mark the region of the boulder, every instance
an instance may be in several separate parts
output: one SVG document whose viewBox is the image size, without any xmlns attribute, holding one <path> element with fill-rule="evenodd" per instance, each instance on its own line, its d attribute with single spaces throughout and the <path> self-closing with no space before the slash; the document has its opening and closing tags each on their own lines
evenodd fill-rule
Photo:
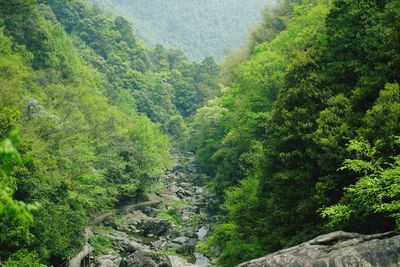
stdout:
<svg viewBox="0 0 400 267">
<path fill-rule="evenodd" d="M 177 196 L 179 197 L 178 193 L 179 194 L 180 194 L 185 197 L 190 197 L 194 194 L 188 190 L 183 189 L 179 189 L 176 193 Z"/>
<path fill-rule="evenodd" d="M 181 184 L 180 182 L 180 186 L 186 189 L 191 189 L 192 188 L 192 184 L 186 182 L 182 182 Z"/>
<path fill-rule="evenodd" d="M 116 225 L 115 218 L 112 216 L 107 217 L 105 220 L 104 218 L 103 225 L 109 227 L 110 227 L 114 229 L 118 228 L 117 227 L 117 223 Z"/>
<path fill-rule="evenodd" d="M 167 188 L 170 193 L 176 193 L 179 189 L 176 184 L 177 183 L 170 183 Z"/>
<path fill-rule="evenodd" d="M 177 162 L 173 168 L 173 171 L 178 172 L 180 172 L 184 170 L 184 168 L 185 170 L 184 165 L 178 163 Z"/>
<path fill-rule="evenodd" d="M 189 241 L 189 238 L 184 236 L 179 236 L 181 237 L 178 237 L 172 240 L 172 242 L 177 244 L 181 244 L 181 245 Z"/>
<path fill-rule="evenodd" d="M 195 252 L 196 244 L 197 244 L 196 240 L 192 239 L 189 239 L 179 247 L 176 251 L 181 254 L 186 255 L 190 255 L 194 253 Z"/>
<path fill-rule="evenodd" d="M 194 187 L 194 190 L 195 194 L 199 195 L 202 194 L 203 194 L 203 188 L 201 187 Z"/>
<path fill-rule="evenodd" d="M 118 267 L 121 261 L 121 258 L 110 255 L 104 255 L 96 258 L 97 264 L 96 266 L 101 267 Z"/>
<path fill-rule="evenodd" d="M 155 214 L 157 210 L 154 208 L 147 206 L 145 206 L 140 209 L 145 215 L 146 215 L 150 217 L 153 217 Z"/>
<path fill-rule="evenodd" d="M 182 231 L 182 232 L 184 236 L 191 238 L 195 238 L 197 237 L 197 233 L 195 232 L 193 228 L 187 228 Z"/>
<path fill-rule="evenodd" d="M 150 247 L 150 248 L 158 251 L 161 250 L 167 250 L 168 243 L 164 240 L 156 240 L 158 241 L 151 242 Z"/>
<path fill-rule="evenodd" d="M 151 219 L 142 221 L 137 224 L 138 228 L 142 229 L 143 234 L 146 235 L 152 234 L 155 236 L 159 236 L 161 235 L 170 228 L 171 224 L 169 221 L 161 219 L 153 218 Z"/>
<path fill-rule="evenodd" d="M 373 267 L 377 266 L 388 267 L 400 266 L 400 236 L 393 233 L 388 233 L 373 235 L 365 235 L 338 231 L 329 234 L 323 235 L 294 247 L 282 250 L 264 257 L 240 264 L 238 267 L 267 267 L 271 266 L 278 267 L 296 267 L 300 266 L 309 267 L 354 267 L 358 266 L 367 267 Z"/>
<path fill-rule="evenodd" d="M 128 214 L 124 215 L 124 224 L 127 225 L 136 225 L 145 220 L 149 220 L 150 218 L 140 210 L 132 210 L 134 211 L 130 211 Z"/>
<path fill-rule="evenodd" d="M 176 196 L 180 199 L 184 199 L 185 197 L 185 196 L 181 191 L 177 191 L 179 192 L 176 192 Z"/>
<path fill-rule="evenodd" d="M 174 239 L 181 236 L 181 231 L 175 228 L 171 228 L 170 230 L 169 228 L 168 234 L 166 236 L 167 239 L 170 240 Z"/>
<path fill-rule="evenodd" d="M 178 172 L 176 175 L 177 178 L 182 180 L 187 178 L 187 175 L 183 172 Z"/>
<path fill-rule="evenodd" d="M 133 254 L 132 254 L 127 257 L 122 259 L 119 265 L 119 267 L 172 267 L 170 261 L 167 256 L 157 255 L 152 254 L 143 252 L 137 252 Z"/>
<path fill-rule="evenodd" d="M 170 251 L 176 251 L 180 250 L 181 246 L 181 245 L 174 243 L 169 243 L 166 245 L 166 249 Z"/>
<path fill-rule="evenodd" d="M 126 254 L 128 253 L 132 253 L 139 250 L 146 250 L 149 248 L 148 247 L 128 237 L 110 235 L 108 234 L 103 235 L 105 236 L 111 240 L 112 240 L 112 244 L 114 249 L 119 252 L 122 253 Z"/>
<path fill-rule="evenodd" d="M 187 167 L 188 171 L 194 173 L 198 172 L 197 171 L 197 169 L 196 164 L 190 163 L 192 164 L 188 164 Z"/>
<path fill-rule="evenodd" d="M 191 218 L 195 215 L 196 215 L 195 213 L 188 211 L 183 211 L 181 217 L 182 221 L 186 222 L 191 220 Z"/>
<path fill-rule="evenodd" d="M 193 153 L 195 152 L 189 151 L 187 153 L 186 151 L 186 156 L 189 157 L 194 157 L 195 154 Z"/>
</svg>

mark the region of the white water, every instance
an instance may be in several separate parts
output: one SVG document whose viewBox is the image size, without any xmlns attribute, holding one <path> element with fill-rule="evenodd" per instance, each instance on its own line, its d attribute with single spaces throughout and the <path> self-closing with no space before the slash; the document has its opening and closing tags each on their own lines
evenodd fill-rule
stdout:
<svg viewBox="0 0 400 267">
<path fill-rule="evenodd" d="M 195 266 L 203 267 L 207 267 L 210 266 L 208 258 L 203 255 L 203 254 L 196 252 L 194 254 L 196 258 Z"/>
<path fill-rule="evenodd" d="M 208 258 L 203 255 L 203 254 L 196 252 L 194 254 L 196 259 L 195 266 L 203 267 L 207 267 L 210 266 Z M 204 242 L 207 235 L 209 231 L 208 227 L 204 226 L 202 226 L 199 230 L 197 234 L 200 242 Z"/>
</svg>

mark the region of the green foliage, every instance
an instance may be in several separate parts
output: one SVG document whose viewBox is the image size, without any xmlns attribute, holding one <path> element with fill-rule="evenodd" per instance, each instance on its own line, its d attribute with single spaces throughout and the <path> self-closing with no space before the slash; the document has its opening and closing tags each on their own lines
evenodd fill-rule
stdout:
<svg viewBox="0 0 400 267">
<path fill-rule="evenodd" d="M 39 208 L 39 204 L 25 204 L 24 202 L 13 199 L 12 196 L 15 190 L 11 189 L 15 186 L 15 178 L 10 176 L 12 169 L 13 163 L 21 163 L 21 157 L 19 153 L 15 148 L 11 140 L 7 138 L 0 142 L 0 183 L 1 187 L 0 192 L 0 215 L 2 223 L 9 221 L 16 221 L 22 224 L 28 224 L 33 222 L 33 217 L 31 213 Z"/>
<path fill-rule="evenodd" d="M 345 161 L 342 170 L 350 170 L 360 175 L 356 183 L 346 188 L 344 194 L 340 203 L 332 206 L 321 211 L 322 215 L 330 219 L 330 225 L 335 226 L 349 222 L 355 217 L 364 217 L 370 214 L 380 214 L 395 218 L 399 229 L 400 224 L 400 158 L 398 155 L 391 159 L 392 162 L 384 162 L 382 158 L 376 158 L 376 150 L 370 147 L 369 143 L 354 141 L 350 144 L 348 149 L 358 154 L 364 155 L 368 159 L 349 159 Z M 397 144 L 400 145 L 399 139 L 397 137 Z"/>
<path fill-rule="evenodd" d="M 186 129 L 185 122 L 204 102 L 218 94 L 218 67 L 212 58 L 207 58 L 201 63 L 190 62 L 181 51 L 158 46 L 153 50 L 146 49 L 133 35 L 131 26 L 123 17 L 111 18 L 81 0 L 66 1 L 52 0 L 37 1 L 0 1 L 0 141 L 0 186 L 0 228 L 1 260 L 16 265 L 29 260 L 58 266 L 67 258 L 75 254 L 82 247 L 84 229 L 91 213 L 110 208 L 119 203 L 138 200 L 157 178 L 171 163 L 171 144 L 169 134 L 184 141 Z"/>
<path fill-rule="evenodd" d="M 110 208 L 119 203 L 136 200 L 155 182 L 157 177 L 171 164 L 169 134 L 184 139 L 185 122 L 204 101 L 218 94 L 218 67 L 211 57 L 200 63 L 190 62 L 180 51 L 159 47 L 153 50 L 146 49 L 132 33 L 130 24 L 122 18 L 110 18 L 81 0 L 67 1 L 51 0 L 38 2 L 13 1 L 0 2 L 1 25 L 0 38 L 0 168 L 1 172 L 0 181 L 0 230 L 1 261 L 12 266 L 23 266 L 29 261 L 39 264 L 59 265 L 79 250 L 83 244 L 85 226 L 91 213 Z"/>
<path fill-rule="evenodd" d="M 20 250 L 11 257 L 5 262 L 5 266 L 8 267 L 46 267 L 46 265 L 41 264 L 38 256 L 36 253 L 27 251 L 28 250 Z"/>
<path fill-rule="evenodd" d="M 210 0 L 202 1 L 188 0 L 184 1 L 176 0 L 170 0 L 166 2 L 162 0 L 152 0 L 143 2 L 139 0 L 130 1 L 116 0 L 90 0 L 94 3 L 107 9 L 117 16 L 123 16 L 129 20 L 134 26 L 134 30 L 149 46 L 154 46 L 160 43 L 168 47 L 178 47 L 183 49 L 187 55 L 198 60 L 206 56 L 213 56 L 219 59 L 224 56 L 224 50 L 242 47 L 246 44 L 247 34 L 247 29 L 257 22 L 260 18 L 261 8 L 268 4 L 274 4 L 276 0 L 247 0 L 246 2 L 234 0 Z"/>
<path fill-rule="evenodd" d="M 223 95 L 199 110 L 195 116 L 193 145 L 201 168 L 212 176 L 209 185 L 221 197 L 223 217 L 220 225 L 216 226 L 206 245 L 209 253 L 216 256 L 218 265 L 228 266 L 296 244 L 333 229 L 370 233 L 393 230 L 399 222 L 399 168 L 398 164 L 400 125 L 398 71 L 399 45 L 393 40 L 399 36 L 399 1 L 352 1 L 348 0 L 322 1 L 282 1 L 275 9 L 265 12 L 264 24 L 253 33 L 249 58 L 238 55 L 237 65 L 231 62 L 223 70 L 223 74 L 228 76 Z"/>
<path fill-rule="evenodd" d="M 167 49 L 158 44 L 153 50 L 147 50 L 133 35 L 130 24 L 123 17 L 111 18 L 106 16 L 97 9 L 90 6 L 81 0 L 68 1 L 48 0 L 48 4 L 54 14 L 48 16 L 59 21 L 68 33 L 74 36 L 74 43 L 79 49 L 84 58 L 107 79 L 108 85 L 104 89 L 111 102 L 116 104 L 121 101 L 121 95 L 127 98 L 133 98 L 138 111 L 145 114 L 153 121 L 161 124 L 163 132 L 178 137 L 175 139 L 183 139 L 185 134 L 184 119 L 193 115 L 194 111 L 206 101 L 219 93 L 219 86 L 217 80 L 219 69 L 212 58 L 207 58 L 201 63 L 190 62 L 181 50 Z"/>
<path fill-rule="evenodd" d="M 158 216 L 165 219 L 178 226 L 180 226 L 182 222 L 182 219 L 180 213 L 175 209 L 169 209 L 165 211 L 161 211 L 157 213 L 157 217 Z"/>
<path fill-rule="evenodd" d="M 100 255 L 104 255 L 108 253 L 111 246 L 111 242 L 110 239 L 104 236 L 98 235 L 91 237 L 89 241 L 95 250 L 96 254 Z"/>
</svg>

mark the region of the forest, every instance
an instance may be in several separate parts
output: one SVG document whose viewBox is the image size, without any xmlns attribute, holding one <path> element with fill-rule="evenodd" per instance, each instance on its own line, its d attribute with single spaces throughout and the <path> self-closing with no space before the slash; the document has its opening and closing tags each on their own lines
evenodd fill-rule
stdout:
<svg viewBox="0 0 400 267">
<path fill-rule="evenodd" d="M 261 18 L 261 9 L 266 5 L 272 5 L 277 0 L 248 0 L 244 1 L 236 0 L 188 0 L 184 1 L 180 0 L 149 0 L 145 1 L 137 0 L 89 0 L 97 5 L 106 9 L 113 13 L 124 17 L 132 23 L 134 32 L 150 46 L 154 46 L 159 43 L 172 48 L 180 48 L 192 59 L 200 60 L 207 56 L 213 56 L 218 60 L 222 59 L 226 51 L 241 47 L 245 47 L 249 29 L 253 27 Z"/>
<path fill-rule="evenodd" d="M 16 0 L 12 1 L 0 1 L 0 67 L 0 140 L 1 175 L 0 180 L 0 258 L 7 267 L 58 265 L 79 250 L 83 244 L 84 228 L 90 215 L 140 197 L 171 162 L 170 149 L 173 144 L 172 136 L 183 142 L 186 130 L 184 120 L 216 92 L 218 68 L 213 58 L 206 58 L 200 63 L 190 62 L 180 50 L 165 49 L 161 45 L 150 51 L 134 37 L 130 25 L 123 17 L 112 18 L 106 16 L 83 1 L 50 0 L 39 3 L 35 1 Z"/>
<path fill-rule="evenodd" d="M 111 15 L 83 0 L 0 0 L 0 264 L 9 267 L 33 267 L 60 266 L 80 251 L 84 243 L 85 228 L 92 216 L 144 198 L 165 171 L 173 167 L 175 151 L 193 151 L 199 170 L 205 174 L 206 180 L 196 181 L 217 198 L 218 212 L 210 234 L 197 248 L 212 260 L 214 266 L 230 267 L 303 242 L 322 234 L 338 230 L 369 234 L 400 230 L 400 0 L 279 0 L 276 5 L 257 10 L 263 18 L 250 32 L 234 32 L 249 35 L 248 46 L 229 52 L 218 65 L 212 56 L 194 62 L 181 50 L 186 48 L 174 42 L 174 48 L 148 44 L 133 33 L 135 26 L 122 16 Z M 204 53 L 191 50 L 196 57 Z"/>
</svg>

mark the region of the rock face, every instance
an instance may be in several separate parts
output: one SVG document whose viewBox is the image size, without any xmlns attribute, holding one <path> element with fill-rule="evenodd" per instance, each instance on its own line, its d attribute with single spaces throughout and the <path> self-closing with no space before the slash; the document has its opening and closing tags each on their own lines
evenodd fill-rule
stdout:
<svg viewBox="0 0 400 267">
<path fill-rule="evenodd" d="M 393 267 L 400 266 L 400 236 L 393 233 L 388 233 L 373 235 L 363 235 L 339 231 L 323 235 L 294 247 L 282 250 L 264 257 L 257 259 L 238 265 L 238 267 L 298 267 L 302 266 L 307 267 Z"/>
</svg>

